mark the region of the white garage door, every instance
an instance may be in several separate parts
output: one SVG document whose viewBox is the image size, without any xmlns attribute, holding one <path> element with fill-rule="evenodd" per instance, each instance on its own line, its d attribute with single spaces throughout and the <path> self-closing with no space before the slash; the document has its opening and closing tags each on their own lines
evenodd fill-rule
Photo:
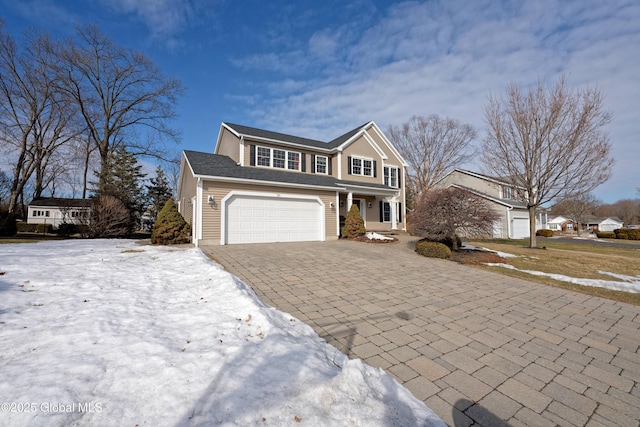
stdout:
<svg viewBox="0 0 640 427">
<path fill-rule="evenodd" d="M 276 197 L 264 197 L 241 195 L 234 195 L 226 202 L 226 243 L 230 244 L 247 243 L 313 241 L 323 240 L 323 223 L 324 219 L 322 207 L 318 200 Z"/>
<path fill-rule="evenodd" d="M 513 226 L 512 234 L 514 239 L 521 238 L 527 238 L 530 236 L 529 229 L 529 222 L 528 218 L 513 218 L 512 222 Z"/>
</svg>

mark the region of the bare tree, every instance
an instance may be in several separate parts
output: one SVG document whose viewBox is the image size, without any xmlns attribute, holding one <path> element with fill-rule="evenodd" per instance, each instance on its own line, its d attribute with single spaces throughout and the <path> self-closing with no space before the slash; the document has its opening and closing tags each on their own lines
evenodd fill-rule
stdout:
<svg viewBox="0 0 640 427">
<path fill-rule="evenodd" d="M 413 234 L 437 241 L 448 240 L 452 242 L 452 250 L 458 250 L 456 235 L 471 237 L 488 237 L 492 235 L 494 223 L 499 217 L 497 213 L 488 203 L 485 199 L 469 191 L 454 187 L 450 187 L 445 189 L 433 188 L 421 197 L 415 209 L 411 214 L 411 221 Z"/>
<path fill-rule="evenodd" d="M 622 220 L 625 225 L 633 224 L 634 225 L 640 223 L 640 199 L 622 199 L 614 203 L 600 206 L 598 210 L 598 216 L 615 216 Z"/>
<path fill-rule="evenodd" d="M 126 237 L 133 231 L 131 227 L 132 222 L 129 210 L 121 200 L 114 196 L 108 195 L 101 195 L 93 198 L 91 203 L 90 218 L 88 225 L 89 228 L 88 233 L 91 238 L 113 238 Z"/>
<path fill-rule="evenodd" d="M 610 178 L 613 160 L 610 154 L 611 144 L 604 128 L 611 120 L 611 114 L 603 109 L 603 97 L 598 90 L 592 88 L 573 90 L 568 89 L 564 76 L 548 91 L 541 82 L 527 90 L 515 84 L 509 84 L 505 97 L 490 96 L 484 112 L 488 130 L 483 146 L 482 160 L 487 171 L 508 181 L 517 189 L 519 197 L 529 209 L 530 223 L 530 247 L 536 247 L 535 224 L 535 211 L 538 206 L 552 201 L 568 188 L 576 194 L 589 192 Z"/>
<path fill-rule="evenodd" d="M 472 126 L 451 118 L 444 118 L 437 115 L 431 115 L 427 117 L 414 116 L 407 122 L 399 126 L 390 126 L 387 131 L 387 135 L 410 165 L 408 182 L 417 198 L 427 191 L 451 169 L 458 166 L 471 159 L 475 154 L 471 142 L 477 137 L 477 133 Z"/>
<path fill-rule="evenodd" d="M 106 171 L 109 155 L 120 141 L 126 141 L 126 148 L 135 155 L 149 155 L 162 156 L 159 140 L 164 138 L 177 139 L 179 133 L 167 126 L 167 122 L 175 116 L 174 105 L 182 91 L 182 83 L 176 79 L 165 78 L 155 64 L 143 53 L 119 47 L 95 25 L 78 27 L 75 37 L 64 41 L 61 48 L 60 63 L 57 69 L 62 91 L 77 105 L 87 126 L 91 140 L 95 145 L 101 159 L 101 170 Z M 99 183 L 104 182 L 102 175 Z"/>
<path fill-rule="evenodd" d="M 570 194 L 562 196 L 558 202 L 553 207 L 553 211 L 569 216 L 577 225 L 576 231 L 578 236 L 580 236 L 581 230 L 581 224 L 585 224 L 588 215 L 594 215 L 600 203 L 598 199 L 590 193 L 579 194 L 574 195 Z"/>
<path fill-rule="evenodd" d="M 50 160 L 56 151 L 79 133 L 78 128 L 72 125 L 75 112 L 69 103 L 65 101 L 55 89 L 55 77 L 50 71 L 50 65 L 54 59 L 49 38 L 44 34 L 33 34 L 26 38 L 24 49 L 20 50 L 12 37 L 4 32 L 0 25 L 0 138 L 5 142 L 15 159 L 13 165 L 12 182 L 9 199 L 9 212 L 14 212 L 18 203 L 23 197 L 24 187 L 35 172 L 35 197 L 40 196 L 45 186 L 45 178 Z"/>
</svg>

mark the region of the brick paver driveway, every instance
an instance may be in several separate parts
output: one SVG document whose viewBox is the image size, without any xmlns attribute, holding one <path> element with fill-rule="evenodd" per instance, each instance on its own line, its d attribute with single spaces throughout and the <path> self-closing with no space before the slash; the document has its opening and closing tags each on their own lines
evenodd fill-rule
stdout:
<svg viewBox="0 0 640 427">
<path fill-rule="evenodd" d="M 389 372 L 452 426 L 482 425 L 545 426 L 638 426 L 640 422 L 640 307 L 589 296 L 458 265 L 451 262 L 424 258 L 412 252 L 408 237 L 402 237 L 400 243 L 379 245 L 345 241 L 243 245 L 202 248 L 229 271 L 248 283 L 265 302 L 306 322 L 328 341 L 346 353 Z"/>
</svg>

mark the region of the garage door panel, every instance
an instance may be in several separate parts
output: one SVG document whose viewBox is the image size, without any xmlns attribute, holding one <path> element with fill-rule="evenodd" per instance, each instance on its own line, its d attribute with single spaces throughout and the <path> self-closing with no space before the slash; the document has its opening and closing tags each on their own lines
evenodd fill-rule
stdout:
<svg viewBox="0 0 640 427">
<path fill-rule="evenodd" d="M 528 218 L 513 218 L 512 225 L 513 225 L 513 229 L 512 233 L 514 238 L 529 238 L 529 222 Z"/>
<path fill-rule="evenodd" d="M 323 220 L 323 210 L 321 205 L 317 200 L 276 197 L 269 197 L 242 195 L 236 195 L 227 200 L 225 205 L 226 213 L 226 242 L 230 244 L 240 243 L 311 241 L 322 240 Z"/>
</svg>

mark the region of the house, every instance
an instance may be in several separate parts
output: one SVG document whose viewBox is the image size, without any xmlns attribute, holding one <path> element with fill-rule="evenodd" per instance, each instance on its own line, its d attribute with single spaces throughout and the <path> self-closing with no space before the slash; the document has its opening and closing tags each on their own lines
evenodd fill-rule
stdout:
<svg viewBox="0 0 640 427">
<path fill-rule="evenodd" d="M 27 223 L 32 224 L 52 224 L 53 229 L 57 229 L 62 223 L 71 224 L 83 224 L 87 222 L 91 204 L 91 200 L 87 199 L 63 198 L 50 198 L 40 197 L 33 200 L 28 207 L 28 212 Z"/>
<path fill-rule="evenodd" d="M 561 232 L 571 231 L 575 230 L 575 222 L 570 218 L 563 216 L 559 215 L 553 217 L 547 221 L 547 227 L 545 228 L 555 231 L 563 231 Z"/>
<path fill-rule="evenodd" d="M 525 204 L 517 200 L 516 188 L 504 180 L 461 169 L 453 169 L 435 184 L 435 188 L 444 188 L 455 187 L 467 190 L 483 198 L 499 213 L 500 217 L 494 224 L 492 238 L 505 238 L 518 239 L 530 237 L 529 224 L 529 212 Z"/>
<path fill-rule="evenodd" d="M 182 155 L 178 195 L 178 207 L 181 214 L 192 225 L 192 241 L 196 244 L 221 244 L 333 240 L 339 237 L 342 223 L 352 204 L 357 204 L 368 230 L 378 231 L 407 230 L 403 211 L 405 204 L 405 176 L 407 163 L 377 125 L 371 121 L 327 142 L 228 123 L 221 123 L 214 154 L 185 150 Z"/>
<path fill-rule="evenodd" d="M 589 216 L 585 221 L 582 228 L 586 228 L 589 232 L 606 231 L 613 231 L 619 228 L 623 228 L 624 224 L 623 221 L 616 217 L 603 217 L 605 218 Z"/>
</svg>

